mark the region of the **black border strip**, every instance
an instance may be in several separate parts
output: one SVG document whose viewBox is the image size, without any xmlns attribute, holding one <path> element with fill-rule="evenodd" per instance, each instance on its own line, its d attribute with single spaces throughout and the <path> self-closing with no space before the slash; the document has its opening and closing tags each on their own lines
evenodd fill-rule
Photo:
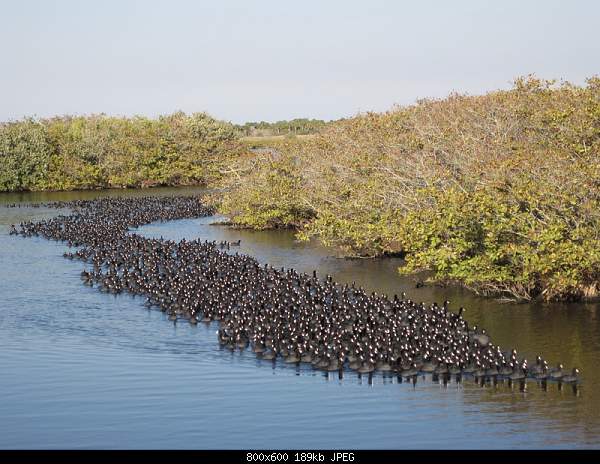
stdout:
<svg viewBox="0 0 600 464">
<path fill-rule="evenodd" d="M 534 462 L 539 459 L 548 462 L 574 463 L 597 462 L 600 458 L 600 442 L 597 449 L 589 450 L 574 449 L 558 450 L 340 450 L 201 450 L 194 451 L 138 450 L 71 451 L 63 450 L 0 450 L 0 458 L 3 463 L 22 462 L 55 462 L 66 463 L 71 462 L 113 464 L 106 461 L 113 459 L 120 459 L 124 462 L 158 462 L 165 464 L 176 462 L 184 462 L 188 464 L 198 464 L 205 462 L 251 463 L 320 463 L 349 464 L 373 462 L 402 462 L 418 464 L 432 462 L 444 463 L 458 460 L 462 463 L 470 463 L 487 464 L 493 462 Z"/>
</svg>

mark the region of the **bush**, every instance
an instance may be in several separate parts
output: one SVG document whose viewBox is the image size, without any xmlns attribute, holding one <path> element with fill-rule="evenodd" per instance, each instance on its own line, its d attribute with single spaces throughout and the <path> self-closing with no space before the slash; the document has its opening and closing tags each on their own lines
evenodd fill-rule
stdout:
<svg viewBox="0 0 600 464">
<path fill-rule="evenodd" d="M 435 199 L 429 207 L 409 212 L 401 225 L 401 239 L 407 254 L 407 265 L 399 270 L 404 274 L 425 269 L 434 271 L 434 280 L 446 282 L 458 282 L 478 292 L 488 295 L 501 295 L 507 298 L 526 300 L 538 297 L 548 300 L 578 299 L 598 295 L 600 272 L 600 221 L 598 215 L 600 205 L 597 197 L 581 209 L 579 199 L 572 195 L 551 196 L 539 191 L 534 193 L 529 183 L 532 179 L 524 179 L 521 188 L 507 190 L 488 187 L 469 193 L 453 189 L 443 192 L 421 192 L 429 199 Z"/>
<path fill-rule="evenodd" d="M 226 195 L 220 206 L 220 210 L 224 213 L 230 215 L 238 226 L 260 229 L 299 227 L 313 217 L 312 209 L 301 201 L 300 192 L 302 180 L 298 173 L 297 165 L 290 159 L 274 159 L 268 154 L 251 160 L 244 170 L 251 182 L 244 180 L 238 185 L 234 195 Z"/>
<path fill-rule="evenodd" d="M 600 79 L 592 78 L 582 87 L 566 83 L 558 84 L 529 76 L 516 80 L 513 89 L 479 96 L 451 95 L 443 100 L 425 100 L 381 114 L 369 113 L 332 124 L 310 139 L 291 141 L 279 147 L 281 161 L 287 162 L 294 181 L 287 196 L 299 208 L 286 208 L 286 220 L 273 222 L 299 227 L 299 238 L 317 237 L 327 244 L 340 247 L 347 255 L 372 256 L 405 252 L 408 266 L 401 271 L 433 270 L 433 280 L 459 282 L 482 293 L 514 298 L 577 299 L 598 294 L 598 200 L 600 181 Z M 248 219 L 258 210 L 278 216 L 280 211 L 273 189 L 265 188 L 264 180 L 273 166 L 260 162 L 247 175 L 231 183 L 225 198 L 233 220 L 253 225 Z M 272 223 L 259 221 L 260 228 Z"/>
<path fill-rule="evenodd" d="M 52 149 L 48 142 L 47 129 L 44 125 L 30 119 L 20 123 L 8 123 L 0 126 L 0 191 L 20 190 L 41 187 L 44 182 L 44 178 L 48 168 L 52 154 Z"/>
<path fill-rule="evenodd" d="M 205 185 L 219 178 L 222 165 L 230 158 L 238 155 L 241 149 L 233 126 L 214 119 L 204 113 L 191 114 L 176 113 L 154 120 L 140 117 L 130 118 L 118 118 L 101 115 L 84 117 L 59 117 L 41 120 L 28 119 L 0 125 L 0 190 L 68 190 L 75 189 L 141 187 L 157 185 Z"/>
</svg>

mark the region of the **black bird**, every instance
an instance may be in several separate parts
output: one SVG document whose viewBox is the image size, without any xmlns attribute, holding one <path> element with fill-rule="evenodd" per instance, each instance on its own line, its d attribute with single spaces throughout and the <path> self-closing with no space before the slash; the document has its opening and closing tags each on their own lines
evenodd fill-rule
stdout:
<svg viewBox="0 0 600 464">
<path fill-rule="evenodd" d="M 241 242 L 185 240 L 177 242 L 163 238 L 147 238 L 134 233 L 135 229 L 144 224 L 213 215 L 216 211 L 194 196 L 177 196 L 166 197 L 108 198 L 47 203 L 49 207 L 70 208 L 73 212 L 35 222 L 29 221 L 10 227 L 10 235 L 38 236 L 63 242 L 74 249 L 64 253 L 66 258 L 80 260 L 87 266 L 80 276 L 83 283 L 115 295 L 125 292 L 146 297 L 145 308 L 159 308 L 173 322 L 186 319 L 193 325 L 202 322 L 219 324 L 218 343 L 231 350 L 249 349 L 262 359 L 275 361 L 279 356 L 289 363 L 306 363 L 317 369 L 331 371 L 351 369 L 371 376 L 374 371 L 396 371 L 398 375 L 415 379 L 420 372 L 429 372 L 446 380 L 449 375 L 475 374 L 479 379 L 505 377 L 514 380 L 523 380 L 530 374 L 538 380 L 545 376 L 568 383 L 578 383 L 578 370 L 564 376 L 562 364 L 557 370 L 548 370 L 540 355 L 530 372 L 525 361 L 518 363 L 515 350 L 505 355 L 485 330 L 469 329 L 463 306 L 453 313 L 449 300 L 439 304 L 416 303 L 404 294 L 391 298 L 375 292 L 369 293 L 355 283 L 342 285 L 327 274 L 324 280 L 317 278 L 317 271 L 307 274 L 294 270 L 259 264 L 255 258 L 239 253 L 228 253 L 229 247 L 240 246 Z"/>
</svg>

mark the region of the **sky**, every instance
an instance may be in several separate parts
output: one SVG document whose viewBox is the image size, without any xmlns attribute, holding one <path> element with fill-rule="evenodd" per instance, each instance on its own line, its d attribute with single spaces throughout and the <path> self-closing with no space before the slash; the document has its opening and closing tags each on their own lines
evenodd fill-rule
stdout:
<svg viewBox="0 0 600 464">
<path fill-rule="evenodd" d="M 478 94 L 501 88 L 510 88 L 513 78 L 533 73 L 542 78 L 557 78 L 583 85 L 585 78 L 600 74 L 600 2 L 595 0 L 455 0 L 451 1 L 349 0 L 188 0 L 0 0 L 0 121 L 32 116 L 98 113 L 155 116 L 181 110 L 187 112 L 205 111 L 216 117 L 238 123 L 259 120 L 271 121 L 301 117 L 332 119 L 351 116 L 359 112 L 388 110 L 395 104 L 410 104 L 419 98 L 442 97 L 451 92 Z"/>
</svg>

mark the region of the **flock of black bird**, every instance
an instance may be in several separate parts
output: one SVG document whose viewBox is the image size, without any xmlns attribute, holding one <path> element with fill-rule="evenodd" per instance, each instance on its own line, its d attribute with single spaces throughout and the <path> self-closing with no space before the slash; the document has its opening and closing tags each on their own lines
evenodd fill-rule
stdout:
<svg viewBox="0 0 600 464">
<path fill-rule="evenodd" d="M 450 311 L 449 303 L 425 305 L 397 295 L 392 297 L 368 292 L 359 286 L 335 283 L 330 275 L 321 280 L 315 271 L 310 275 L 294 270 L 261 265 L 253 257 L 229 251 L 241 242 L 154 239 L 144 237 L 134 232 L 141 225 L 159 221 L 210 216 L 216 212 L 193 196 L 113 198 L 46 203 L 51 208 L 71 208 L 71 214 L 61 214 L 53 218 L 11 226 L 10 233 L 27 237 L 38 236 L 67 243 L 74 251 L 65 253 L 65 258 L 82 260 L 90 265 L 80 274 L 83 283 L 113 294 L 125 292 L 146 297 L 146 307 L 158 307 L 170 320 L 191 323 L 219 321 L 218 339 L 221 345 L 231 350 L 250 349 L 264 360 L 283 359 L 285 363 L 307 363 L 317 369 L 342 372 L 347 369 L 370 375 L 374 371 L 388 372 L 401 378 L 415 379 L 420 373 L 429 373 L 443 379 L 468 375 L 481 382 L 506 381 L 523 385 L 526 379 L 533 378 L 545 385 L 549 381 L 577 385 L 579 370 L 566 371 L 561 364 L 551 368 L 539 355 L 531 365 L 514 350 L 503 352 L 484 330 L 469 326 L 462 307 L 456 312 Z"/>
</svg>

